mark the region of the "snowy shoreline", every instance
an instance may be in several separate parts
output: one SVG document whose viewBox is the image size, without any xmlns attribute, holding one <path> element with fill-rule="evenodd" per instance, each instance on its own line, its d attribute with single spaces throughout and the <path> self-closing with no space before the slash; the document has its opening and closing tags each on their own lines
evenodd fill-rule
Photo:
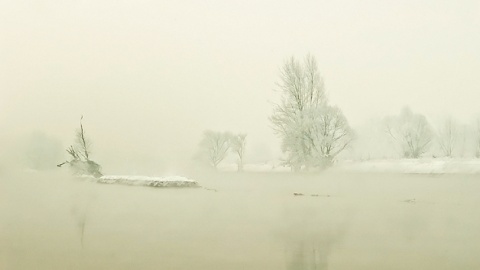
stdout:
<svg viewBox="0 0 480 270">
<path fill-rule="evenodd" d="M 342 160 L 337 162 L 330 168 L 326 171 L 339 172 L 377 173 L 421 174 L 480 174 L 480 159 L 449 159 L 425 158 L 423 159 L 389 159 L 367 160 Z M 244 164 L 244 172 L 291 172 L 290 167 L 282 166 L 277 162 L 267 162 L 260 164 Z M 219 171 L 230 172 L 234 172 L 237 168 L 235 164 L 225 164 L 219 167 Z"/>
<path fill-rule="evenodd" d="M 392 159 L 390 160 L 378 160 L 356 161 L 343 161 L 336 164 L 331 170 L 335 170 L 353 172 L 393 173 L 410 174 L 480 174 L 480 160 L 474 159 Z"/>
</svg>

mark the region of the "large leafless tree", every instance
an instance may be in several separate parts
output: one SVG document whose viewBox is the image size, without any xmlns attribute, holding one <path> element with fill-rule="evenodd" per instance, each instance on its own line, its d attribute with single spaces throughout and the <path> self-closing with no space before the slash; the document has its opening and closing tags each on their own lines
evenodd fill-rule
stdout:
<svg viewBox="0 0 480 270">
<path fill-rule="evenodd" d="M 281 101 L 275 105 L 273 113 L 270 118 L 275 132 L 280 138 L 282 142 L 282 150 L 286 155 L 285 163 L 295 170 L 306 169 L 313 167 L 319 167 L 327 165 L 351 142 L 352 133 L 347 120 L 339 108 L 329 106 L 323 81 L 318 69 L 317 62 L 313 56 L 307 55 L 302 63 L 292 57 L 285 62 L 281 71 L 278 86 L 281 96 Z"/>
</svg>

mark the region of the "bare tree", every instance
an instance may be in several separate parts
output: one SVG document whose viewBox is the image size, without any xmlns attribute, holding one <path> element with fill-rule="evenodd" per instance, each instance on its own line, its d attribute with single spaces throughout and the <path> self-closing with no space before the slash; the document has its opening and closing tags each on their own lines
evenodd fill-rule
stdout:
<svg viewBox="0 0 480 270">
<path fill-rule="evenodd" d="M 458 124 L 452 117 L 449 117 L 443 121 L 440 127 L 437 132 L 437 140 L 443 155 L 447 157 L 452 157 L 455 150 L 457 146 L 459 140 L 459 136 L 460 128 Z"/>
<path fill-rule="evenodd" d="M 285 164 L 297 171 L 303 168 L 319 167 L 328 163 L 349 144 L 352 133 L 345 118 L 338 107 L 329 107 L 323 81 L 320 75 L 315 58 L 308 54 L 304 61 L 303 65 L 293 57 L 286 61 L 280 73 L 280 82 L 278 86 L 282 96 L 281 102 L 275 105 L 273 114 L 270 118 L 275 132 L 282 139 L 282 150 L 286 155 Z M 330 161 L 325 163 L 325 159 Z"/>
<path fill-rule="evenodd" d="M 75 134 L 75 146 L 71 145 L 66 151 L 71 157 L 71 159 L 57 165 L 59 168 L 65 164 L 69 164 L 75 175 L 76 174 L 85 174 L 92 175 L 96 177 L 102 176 L 101 169 L 100 165 L 90 159 L 91 151 L 91 144 L 90 140 L 86 137 L 82 122 L 83 115 L 80 120 L 80 129 L 77 130 Z"/>
<path fill-rule="evenodd" d="M 200 159 L 204 161 L 214 168 L 217 168 L 218 164 L 225 159 L 230 148 L 230 140 L 232 136 L 229 132 L 223 132 L 205 131 L 202 139 L 199 146 L 200 148 L 199 152 L 197 156 Z"/>
<path fill-rule="evenodd" d="M 399 116 L 390 117 L 386 122 L 386 131 L 397 145 L 399 146 L 402 152 L 402 156 L 405 158 L 418 158 L 426 152 L 430 147 L 433 136 L 432 128 L 424 115 L 414 113 L 407 107 L 402 110 Z"/>
<path fill-rule="evenodd" d="M 82 122 L 83 118 L 83 116 L 82 115 L 80 122 L 80 128 L 76 133 L 76 143 L 77 151 L 82 155 L 85 160 L 89 160 L 89 156 L 91 151 L 91 141 L 86 137 Z"/>
<path fill-rule="evenodd" d="M 72 160 L 80 160 L 80 158 L 79 154 L 78 154 L 76 149 L 72 146 L 71 146 L 66 150 L 68 154 L 72 157 Z"/>
<path fill-rule="evenodd" d="M 238 159 L 237 162 L 237 170 L 242 172 L 243 168 L 243 163 L 245 148 L 246 142 L 246 138 L 247 134 L 238 134 L 232 136 L 230 142 L 231 150 L 236 154 Z"/>
</svg>

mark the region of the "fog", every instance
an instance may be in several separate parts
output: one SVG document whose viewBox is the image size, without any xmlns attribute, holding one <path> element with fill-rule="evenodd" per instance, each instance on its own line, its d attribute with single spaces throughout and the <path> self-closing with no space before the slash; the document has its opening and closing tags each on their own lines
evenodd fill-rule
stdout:
<svg viewBox="0 0 480 270">
<path fill-rule="evenodd" d="M 479 46 L 480 8 L 477 1 L 380 1 L 308 1 L 301 3 L 282 1 L 243 2 L 239 3 L 180 1 L 173 3 L 150 1 L 84 1 L 80 2 L 32 1 L 0 1 L 0 127 L 2 131 L 2 145 L 9 145 L 21 135 L 39 131 L 60 139 L 65 147 L 70 144 L 80 116 L 84 116 L 84 123 L 94 142 L 94 155 L 107 171 L 158 173 L 157 167 L 174 170 L 190 161 L 203 130 L 208 129 L 249 133 L 248 159 L 255 161 L 277 158 L 281 152 L 268 120 L 274 102 L 280 98 L 275 90 L 280 67 L 285 59 L 291 56 L 303 57 L 307 53 L 315 54 L 331 101 L 340 106 L 353 126 L 361 125 L 371 117 L 379 117 L 398 112 L 405 104 L 427 115 L 449 114 L 466 119 L 478 114 L 479 78 L 474 71 L 480 68 Z"/>
<path fill-rule="evenodd" d="M 6 269 L 259 269 L 476 269 L 480 263 L 478 259 L 480 235 L 477 229 L 480 224 L 480 218 L 476 214 L 478 177 L 465 175 L 426 176 L 375 174 L 338 174 L 308 175 L 249 173 L 204 174 L 196 176 L 208 190 L 202 188 L 180 189 L 160 189 L 114 185 L 102 185 L 75 180 L 67 175 L 56 172 L 40 174 L 11 174 L 2 178 L 1 228 L 1 266 Z M 305 194 L 293 197 L 293 192 Z"/>
<path fill-rule="evenodd" d="M 480 3 L 474 0 L 452 1 L 282 1 L 147 1 L 20 1 L 0 0 L 0 244 L 0 268 L 10 269 L 406 269 L 473 269 L 480 264 L 474 256 L 479 250 L 480 235 L 476 231 L 480 221 L 471 211 L 478 205 L 476 175 L 415 175 L 332 172 L 316 173 L 241 173 L 213 172 L 202 167 L 195 158 L 204 130 L 246 133 L 245 165 L 278 164 L 283 157 L 279 135 L 274 133 L 270 119 L 274 107 L 282 98 L 279 87 L 282 66 L 290 56 L 301 59 L 309 54 L 316 58 L 330 103 L 339 106 L 357 137 L 338 159 L 349 160 L 400 158 L 402 150 L 394 149 L 382 126 L 384 118 L 397 114 L 407 105 L 439 128 L 447 117 L 453 117 L 463 130 L 453 158 L 472 158 L 478 153 L 474 121 L 479 120 L 480 80 Z M 102 166 L 102 173 L 153 176 L 180 175 L 197 180 L 202 189 L 154 189 L 89 183 L 72 177 L 67 168 L 55 166 L 70 158 L 65 150 L 74 143 L 80 119 L 92 144 L 91 157 Z M 423 156 L 434 159 L 442 155 L 437 144 Z M 230 156 L 222 165 L 236 162 Z"/>
</svg>

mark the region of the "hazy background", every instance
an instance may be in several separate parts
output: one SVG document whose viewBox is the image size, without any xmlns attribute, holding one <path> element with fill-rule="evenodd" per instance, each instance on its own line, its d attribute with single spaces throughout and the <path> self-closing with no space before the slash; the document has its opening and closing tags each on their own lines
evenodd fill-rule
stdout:
<svg viewBox="0 0 480 270">
<path fill-rule="evenodd" d="M 279 68 L 288 56 L 301 57 L 310 52 L 317 58 L 331 101 L 340 106 L 353 126 L 361 125 L 370 118 L 396 113 L 405 105 L 428 115 L 451 114 L 461 119 L 468 119 L 479 113 L 480 87 L 480 1 L 474 1 L 284 1 L 42 1 L 0 0 L 0 131 L 1 160 L 15 159 L 23 150 L 19 150 L 32 132 L 39 132 L 61 141 L 64 148 L 71 143 L 82 114 L 87 133 L 94 141 L 93 158 L 103 166 L 106 173 L 151 173 L 174 172 L 190 161 L 203 130 L 209 129 L 248 133 L 246 162 L 256 162 L 278 157 L 279 147 L 268 121 L 272 106 L 279 96 L 274 90 Z"/>
</svg>

